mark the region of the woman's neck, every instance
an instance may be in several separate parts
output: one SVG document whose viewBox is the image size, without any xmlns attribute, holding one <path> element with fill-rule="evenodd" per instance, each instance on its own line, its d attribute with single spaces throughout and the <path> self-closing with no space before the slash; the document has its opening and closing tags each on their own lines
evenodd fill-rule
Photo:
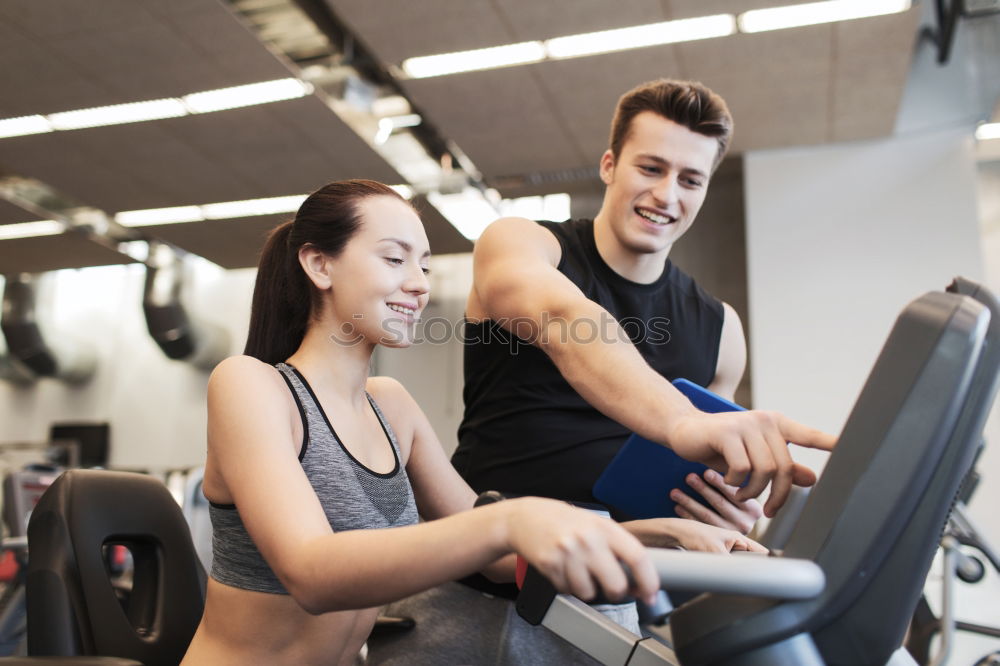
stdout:
<svg viewBox="0 0 1000 666">
<path fill-rule="evenodd" d="M 308 375 L 309 382 L 318 393 L 332 394 L 349 402 L 365 401 L 365 387 L 369 374 L 371 358 L 375 346 L 367 342 L 348 343 L 337 340 L 335 336 L 329 334 L 329 327 L 320 322 L 312 322 L 308 328 L 302 343 L 292 356 L 288 358 L 289 363 Z"/>
</svg>

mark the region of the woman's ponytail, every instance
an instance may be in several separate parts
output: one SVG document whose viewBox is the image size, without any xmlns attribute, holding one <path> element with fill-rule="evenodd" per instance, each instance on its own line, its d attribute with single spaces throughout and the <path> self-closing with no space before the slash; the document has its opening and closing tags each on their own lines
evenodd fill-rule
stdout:
<svg viewBox="0 0 1000 666">
<path fill-rule="evenodd" d="M 299 265 L 297 248 L 293 253 L 289 242 L 294 221 L 290 220 L 275 228 L 270 234 L 261 255 L 253 294 L 248 339 L 243 353 L 269 364 L 275 364 L 288 358 L 301 344 L 308 322 L 310 307 L 310 291 L 306 276 Z"/>
</svg>

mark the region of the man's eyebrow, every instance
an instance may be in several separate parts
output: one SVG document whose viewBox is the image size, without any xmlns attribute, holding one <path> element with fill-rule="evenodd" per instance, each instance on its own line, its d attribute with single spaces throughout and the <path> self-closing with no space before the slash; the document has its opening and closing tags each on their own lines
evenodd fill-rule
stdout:
<svg viewBox="0 0 1000 666">
<path fill-rule="evenodd" d="M 413 252 L 413 246 L 409 243 L 403 240 L 390 237 L 380 239 L 379 243 L 380 242 L 387 241 L 392 242 L 400 246 L 404 251 L 409 252 Z M 421 256 L 421 258 L 425 258 L 430 256 L 431 254 L 430 250 L 426 250 Z"/>
<path fill-rule="evenodd" d="M 655 154 L 640 154 L 637 158 L 648 160 L 664 166 L 670 166 L 671 163 L 667 160 Z M 694 174 L 703 177 L 707 177 L 707 174 L 699 169 L 692 167 L 685 167 L 681 170 L 687 173 Z"/>
</svg>

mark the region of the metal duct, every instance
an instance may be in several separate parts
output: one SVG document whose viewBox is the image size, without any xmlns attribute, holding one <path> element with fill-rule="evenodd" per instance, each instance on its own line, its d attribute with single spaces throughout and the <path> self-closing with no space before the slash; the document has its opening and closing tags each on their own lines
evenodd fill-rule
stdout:
<svg viewBox="0 0 1000 666">
<path fill-rule="evenodd" d="M 0 334 L 0 380 L 5 380 L 18 385 L 30 385 L 37 379 L 33 373 L 9 355 L 3 340 L 3 336 Z"/>
<path fill-rule="evenodd" d="M 46 339 L 36 315 L 37 277 L 23 275 L 16 277 L 8 277 L 5 282 L 0 324 L 12 362 L 10 366 L 14 376 L 6 378 L 23 380 L 25 368 L 35 377 L 49 377 L 63 380 L 70 383 L 83 383 L 91 377 L 96 367 L 96 361 L 93 349 L 77 342 L 71 342 L 59 335 L 56 343 Z"/>
<path fill-rule="evenodd" d="M 168 245 L 151 243 L 149 260 L 146 265 L 146 275 L 143 299 L 143 309 L 149 333 L 168 358 L 184 361 L 203 369 L 210 370 L 229 354 L 230 339 L 227 331 L 220 327 L 191 317 L 181 301 L 185 265 L 182 258 Z"/>
</svg>

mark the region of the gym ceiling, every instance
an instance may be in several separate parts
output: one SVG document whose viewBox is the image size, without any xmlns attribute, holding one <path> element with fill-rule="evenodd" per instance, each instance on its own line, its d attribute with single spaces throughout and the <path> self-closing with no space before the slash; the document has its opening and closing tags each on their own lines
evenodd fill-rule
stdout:
<svg viewBox="0 0 1000 666">
<path fill-rule="evenodd" d="M 400 143 L 396 164 L 418 147 L 444 168 L 443 190 L 468 183 L 510 197 L 596 188 L 596 164 L 606 145 L 609 120 L 617 98 L 636 83 L 663 76 L 700 80 L 725 96 L 737 121 L 733 152 L 875 138 L 892 132 L 910 63 L 920 15 L 919 4 L 905 12 L 850 21 L 692 41 L 427 78 L 408 78 L 401 66 L 406 59 L 680 19 L 792 4 L 791 0 L 185 0 L 3 0 L 0 9 L 0 120 L 157 99 L 289 77 L 310 81 L 313 91 L 294 99 L 234 109 L 140 122 L 0 138 L 0 225 L 51 218 L 54 210 L 73 231 L 56 235 L 0 240 L 0 275 L 136 261 L 116 243 L 129 238 L 160 240 L 228 268 L 254 266 L 265 232 L 290 213 L 143 226 L 133 229 L 105 228 L 118 212 L 304 194 L 330 180 L 363 177 L 400 185 L 408 182 L 368 137 L 351 128 L 352 104 L 364 106 L 370 123 L 373 98 L 385 98 L 387 115 L 421 117 L 421 126 L 397 130 L 418 139 Z M 415 200 L 423 213 L 434 252 L 468 251 L 472 245 L 419 193 Z M 402 97 L 411 103 L 402 113 L 387 110 Z"/>
</svg>

